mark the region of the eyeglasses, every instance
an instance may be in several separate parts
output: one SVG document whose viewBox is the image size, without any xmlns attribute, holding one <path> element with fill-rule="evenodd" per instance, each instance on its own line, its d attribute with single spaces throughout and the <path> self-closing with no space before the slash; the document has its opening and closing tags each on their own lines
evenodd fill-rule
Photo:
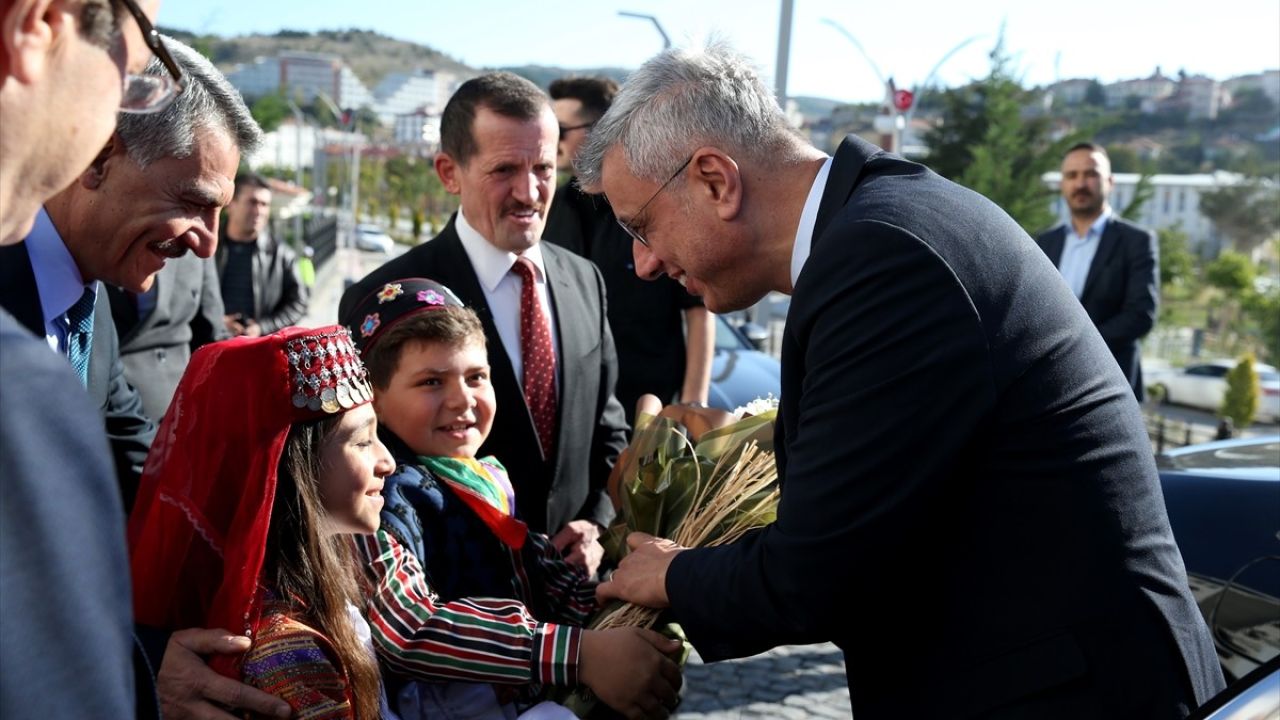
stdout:
<svg viewBox="0 0 1280 720">
<path fill-rule="evenodd" d="M 693 158 L 692 154 L 649 199 L 641 207 L 632 217 L 638 217 L 642 215 L 644 211 L 656 198 L 660 194 L 689 166 Z M 630 237 L 644 246 L 649 247 L 649 242 L 626 222 L 615 215 L 615 220 Z"/>
<path fill-rule="evenodd" d="M 559 125 L 559 139 L 562 140 L 572 131 L 582 129 L 590 129 L 595 123 L 595 121 L 572 126 Z"/>
<path fill-rule="evenodd" d="M 119 0 L 136 21 L 145 43 L 166 68 L 169 76 L 127 73 L 123 82 L 123 93 L 119 111 L 138 114 L 154 113 L 163 110 L 183 89 L 183 74 L 164 44 L 159 34 L 138 5 L 135 0 Z"/>
</svg>

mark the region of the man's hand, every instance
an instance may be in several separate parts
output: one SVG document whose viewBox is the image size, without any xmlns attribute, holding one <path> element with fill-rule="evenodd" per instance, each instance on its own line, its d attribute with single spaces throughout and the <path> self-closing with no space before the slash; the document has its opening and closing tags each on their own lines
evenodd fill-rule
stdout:
<svg viewBox="0 0 1280 720">
<path fill-rule="evenodd" d="M 254 320 L 248 318 L 243 325 L 243 335 L 250 337 L 259 337 L 263 334 L 261 326 Z"/>
<path fill-rule="evenodd" d="M 603 547 L 599 544 L 600 530 L 596 524 L 588 520 L 575 520 L 570 522 L 551 539 L 554 546 L 564 555 L 566 562 L 583 569 L 589 577 L 594 577 L 603 557 Z"/>
<path fill-rule="evenodd" d="M 669 606 L 669 601 L 665 586 L 665 579 L 668 567 L 677 554 L 685 549 L 669 540 L 659 538 L 640 532 L 633 532 L 626 538 L 631 551 L 621 562 L 608 581 L 598 586 L 596 596 L 601 605 L 612 599 L 619 599 L 647 607 L 661 609 Z"/>
<path fill-rule="evenodd" d="M 242 712 L 233 714 L 223 710 L 249 711 L 270 717 L 287 718 L 292 716 L 292 709 L 285 701 L 219 674 L 208 667 L 201 655 L 245 653 L 250 647 L 250 638 L 232 635 L 223 629 L 187 629 L 173 634 L 170 638 L 157 677 L 157 688 L 163 717 L 167 720 L 235 720 Z"/>
<path fill-rule="evenodd" d="M 680 649 L 680 642 L 665 637 L 651 630 L 636 628 L 614 628 L 606 631 L 583 631 L 579 663 L 579 676 L 583 684 L 591 688 L 598 698 L 630 720 L 648 719 L 665 720 L 676 705 L 682 677 L 677 665 L 668 655 Z"/>
<path fill-rule="evenodd" d="M 241 323 L 239 315 L 224 315 L 224 325 L 229 333 L 234 337 L 238 337 L 244 334 L 245 330 L 245 326 Z"/>
</svg>

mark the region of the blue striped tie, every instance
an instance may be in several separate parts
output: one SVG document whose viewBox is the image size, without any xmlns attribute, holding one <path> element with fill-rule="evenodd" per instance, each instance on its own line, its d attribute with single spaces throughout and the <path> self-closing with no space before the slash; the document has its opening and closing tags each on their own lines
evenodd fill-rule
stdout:
<svg viewBox="0 0 1280 720">
<path fill-rule="evenodd" d="M 84 294 L 65 314 L 69 327 L 67 339 L 67 355 L 72 367 L 83 384 L 87 387 L 87 373 L 91 350 L 96 293 L 92 287 L 85 290 Z"/>
</svg>

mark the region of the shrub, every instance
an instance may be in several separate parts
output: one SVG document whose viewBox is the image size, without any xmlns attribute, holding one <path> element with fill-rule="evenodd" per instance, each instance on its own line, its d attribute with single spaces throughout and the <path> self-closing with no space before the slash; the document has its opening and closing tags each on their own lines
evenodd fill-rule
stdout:
<svg viewBox="0 0 1280 720">
<path fill-rule="evenodd" d="M 1226 376 L 1227 387 L 1220 413 L 1223 417 L 1230 417 L 1236 428 L 1243 429 L 1251 424 L 1258 410 L 1260 398 L 1259 379 L 1254 367 L 1256 357 L 1251 353 L 1246 353 Z"/>
</svg>

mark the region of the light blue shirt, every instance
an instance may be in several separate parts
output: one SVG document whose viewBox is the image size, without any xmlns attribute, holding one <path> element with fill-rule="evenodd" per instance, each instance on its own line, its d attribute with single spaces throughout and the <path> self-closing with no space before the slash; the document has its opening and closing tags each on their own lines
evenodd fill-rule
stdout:
<svg viewBox="0 0 1280 720">
<path fill-rule="evenodd" d="M 65 356 L 67 352 L 67 339 L 69 328 L 66 313 L 81 297 L 87 288 L 97 291 L 97 281 L 86 284 L 75 261 L 45 210 L 41 208 L 30 233 L 24 241 L 31 264 L 41 304 L 47 342 L 54 351 Z"/>
<path fill-rule="evenodd" d="M 1090 268 L 1097 251 L 1102 234 L 1112 214 L 1107 208 L 1090 227 L 1084 237 L 1078 235 L 1072 223 L 1068 221 L 1063 249 L 1059 265 L 1060 272 L 1076 297 L 1081 299 Z"/>
</svg>

